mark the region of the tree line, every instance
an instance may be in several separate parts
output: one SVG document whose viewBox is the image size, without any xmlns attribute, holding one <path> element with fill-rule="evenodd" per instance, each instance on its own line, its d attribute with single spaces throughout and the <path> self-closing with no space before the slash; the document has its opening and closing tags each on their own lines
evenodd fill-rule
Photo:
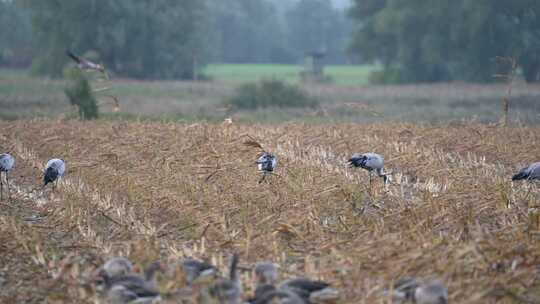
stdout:
<svg viewBox="0 0 540 304">
<path fill-rule="evenodd" d="M 384 70 L 379 76 L 380 82 L 426 82 L 458 80 L 480 82 L 494 81 L 496 74 L 508 72 L 508 65 L 500 64 L 511 60 L 496 60 L 501 57 L 515 59 L 524 78 L 530 82 L 538 82 L 540 78 L 540 1 L 534 0 L 495 1 L 491 0 L 438 0 L 434 1 L 412 0 L 355 0 L 349 14 L 356 22 L 357 26 L 351 40 L 350 51 L 358 56 L 365 62 L 377 62 L 383 65 Z"/>
<path fill-rule="evenodd" d="M 197 76 L 197 71 L 207 62 L 240 63 L 300 63 L 305 53 L 311 51 L 326 52 L 326 63 L 376 63 L 383 67 L 382 71 L 375 72 L 370 76 L 374 82 L 393 83 L 449 81 L 470 81 L 479 82 L 496 81 L 493 75 L 507 72 L 508 67 L 501 64 L 497 57 L 515 58 L 519 71 L 528 82 L 540 82 L 540 0 L 495 1 L 491 0 L 355 0 L 347 13 L 334 8 L 330 0 L 301 0 L 293 1 L 271 0 L 72 0 L 0 0 L 0 27 L 5 30 L 0 31 L 0 65 L 25 66 L 31 61 L 33 71 L 40 75 L 60 76 L 67 59 L 64 55 L 65 48 L 84 53 L 92 50 L 98 59 L 117 75 L 140 78 L 161 79 L 188 79 Z"/>
<path fill-rule="evenodd" d="M 346 63 L 345 51 L 351 26 L 344 12 L 333 8 L 330 0 L 303 0 L 282 5 L 280 1 L 270 0 L 140 0 L 136 1 L 128 0 L 0 0 L 0 24 L 7 28 L 18 28 L 16 33 L 0 32 L 0 64 L 12 64 L 17 61 L 27 62 L 32 60 L 32 71 L 39 75 L 60 76 L 67 59 L 64 55 L 66 48 L 79 52 L 93 51 L 97 60 L 102 62 L 117 75 L 139 78 L 160 79 L 189 79 L 196 76 L 196 70 L 208 62 L 241 63 L 300 63 L 306 51 L 325 50 L 328 63 Z M 34 50 L 25 54 L 19 53 L 21 49 Z"/>
</svg>

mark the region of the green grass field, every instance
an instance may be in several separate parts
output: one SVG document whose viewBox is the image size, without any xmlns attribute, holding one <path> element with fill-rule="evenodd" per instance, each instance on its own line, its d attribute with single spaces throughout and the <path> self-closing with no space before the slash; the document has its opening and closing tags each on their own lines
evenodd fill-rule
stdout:
<svg viewBox="0 0 540 304">
<path fill-rule="evenodd" d="M 207 76 L 216 81 L 232 83 L 243 83 L 263 79 L 274 78 L 294 83 L 300 82 L 299 74 L 303 67 L 299 65 L 285 65 L 263 64 L 213 64 L 207 66 L 203 71 Z M 370 65 L 331 65 L 324 67 L 325 75 L 330 78 L 331 83 L 339 85 L 364 85 L 368 84 L 368 74 L 377 67 Z"/>
<path fill-rule="evenodd" d="M 206 72 L 212 77 L 211 81 L 145 81 L 112 77 L 111 82 L 94 84 L 99 87 L 107 86 L 112 89 L 98 95 L 102 117 L 113 119 L 145 119 L 169 121 L 221 121 L 228 116 L 237 121 L 278 123 L 283 122 L 360 122 L 365 123 L 385 121 L 425 122 L 436 123 L 470 119 L 486 122 L 497 122 L 501 114 L 502 99 L 506 94 L 506 85 L 500 84 L 481 85 L 477 84 L 455 83 L 397 85 L 366 85 L 370 67 L 364 66 L 328 66 L 326 75 L 332 75 L 333 82 L 320 84 L 303 84 L 298 79 L 299 66 L 285 65 L 209 65 Z M 68 102 L 64 94 L 65 80 L 30 77 L 26 71 L 0 69 L 0 119 L 11 119 L 35 117 L 75 117 L 76 111 Z M 311 95 L 320 100 L 320 107 L 316 109 L 267 108 L 254 110 L 229 111 L 223 102 L 234 94 L 235 88 L 242 83 L 256 81 L 265 78 L 274 78 L 298 84 Z M 517 81 L 513 86 L 510 107 L 510 119 L 526 123 L 540 123 L 540 105 L 537 101 L 540 96 L 540 87 Z M 120 100 L 120 112 L 115 112 L 110 98 L 104 95 L 114 95 Z"/>
</svg>

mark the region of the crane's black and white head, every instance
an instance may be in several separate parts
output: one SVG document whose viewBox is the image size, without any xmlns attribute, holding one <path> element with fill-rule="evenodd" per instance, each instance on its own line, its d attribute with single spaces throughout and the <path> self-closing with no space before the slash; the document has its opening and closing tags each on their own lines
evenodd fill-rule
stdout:
<svg viewBox="0 0 540 304">
<path fill-rule="evenodd" d="M 261 155 L 257 161 L 259 171 L 266 172 L 271 172 L 275 170 L 277 164 L 277 160 L 275 156 L 269 153 L 265 152 Z"/>
<path fill-rule="evenodd" d="M 536 162 L 536 163 L 531 164 L 528 166 L 523 168 L 516 174 L 512 177 L 512 181 L 521 180 L 530 180 L 528 181 L 536 180 L 540 180 L 540 162 Z"/>
<path fill-rule="evenodd" d="M 48 161 L 45 167 L 45 170 L 43 179 L 44 183 L 44 187 L 48 184 L 54 182 L 58 180 L 58 178 L 63 177 L 63 176 L 65 172 L 65 161 L 62 159 L 57 158 L 53 158 Z"/>
</svg>

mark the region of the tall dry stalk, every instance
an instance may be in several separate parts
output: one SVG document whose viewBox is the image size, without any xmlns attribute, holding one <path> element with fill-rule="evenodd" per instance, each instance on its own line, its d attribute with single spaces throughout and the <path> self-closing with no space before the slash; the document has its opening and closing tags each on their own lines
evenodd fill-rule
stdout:
<svg viewBox="0 0 540 304">
<path fill-rule="evenodd" d="M 499 64 L 504 64 L 509 66 L 508 71 L 504 74 L 495 74 L 494 77 L 503 79 L 507 84 L 506 90 L 506 94 L 503 98 L 502 110 L 503 112 L 500 121 L 501 124 L 506 127 L 508 125 L 509 115 L 508 116 L 509 111 L 510 97 L 511 97 L 512 89 L 513 82 L 515 78 L 517 67 L 517 60 L 513 57 L 497 57 Z"/>
</svg>

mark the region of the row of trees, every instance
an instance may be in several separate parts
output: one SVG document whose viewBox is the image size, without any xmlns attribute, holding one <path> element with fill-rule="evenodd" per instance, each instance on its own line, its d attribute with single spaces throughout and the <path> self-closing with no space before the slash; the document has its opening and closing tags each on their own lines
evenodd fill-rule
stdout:
<svg viewBox="0 0 540 304">
<path fill-rule="evenodd" d="M 469 81 L 494 81 L 493 75 L 501 72 L 495 57 L 511 57 L 516 59 L 526 80 L 533 82 L 540 81 L 540 0 L 495 1 L 489 0 L 442 0 L 434 1 L 412 0 L 354 0 L 348 20 L 343 12 L 333 8 L 330 0 L 181 0 L 69 0 L 0 0 L 0 26 L 6 30 L 0 31 L 0 64 L 23 65 L 31 60 L 35 73 L 59 76 L 66 61 L 63 50 L 70 48 L 77 52 L 95 51 L 107 67 L 119 75 L 142 78 L 193 78 L 198 67 L 207 62 L 243 63 L 248 62 L 299 63 L 306 51 L 326 51 L 328 63 L 346 63 L 347 59 L 344 50 L 347 44 L 349 53 L 356 61 L 378 63 L 385 68 L 372 79 L 384 82 L 424 82 L 462 80 Z"/>
<path fill-rule="evenodd" d="M 8 63 L 25 58 L 32 58 L 33 71 L 39 74 L 60 76 L 67 59 L 64 54 L 66 48 L 79 52 L 94 51 L 105 65 L 119 75 L 141 78 L 193 78 L 196 68 L 209 61 L 235 63 L 252 62 L 297 63 L 301 61 L 305 51 L 323 50 L 328 53 L 328 62 L 341 63 L 346 61 L 345 50 L 351 25 L 347 20 L 345 13 L 332 8 L 330 0 L 301 0 L 283 5 L 282 1 L 270 0 L 139 0 L 69 0 L 0 0 L 0 24 L 5 28 L 15 28 L 16 32 L 0 31 L 0 62 Z M 19 53 L 24 48 L 27 53 Z"/>
<path fill-rule="evenodd" d="M 493 75 L 499 73 L 500 67 L 495 59 L 499 57 L 510 57 L 516 59 L 526 80 L 536 82 L 540 80 L 540 1 L 532 0 L 499 1 L 485 0 L 440 0 L 434 1 L 412 0 L 355 0 L 350 16 L 356 21 L 357 29 L 353 35 L 350 51 L 366 62 L 381 62 L 385 69 L 380 80 L 391 82 L 425 82 L 454 80 L 477 81 L 494 81 Z"/>
</svg>

